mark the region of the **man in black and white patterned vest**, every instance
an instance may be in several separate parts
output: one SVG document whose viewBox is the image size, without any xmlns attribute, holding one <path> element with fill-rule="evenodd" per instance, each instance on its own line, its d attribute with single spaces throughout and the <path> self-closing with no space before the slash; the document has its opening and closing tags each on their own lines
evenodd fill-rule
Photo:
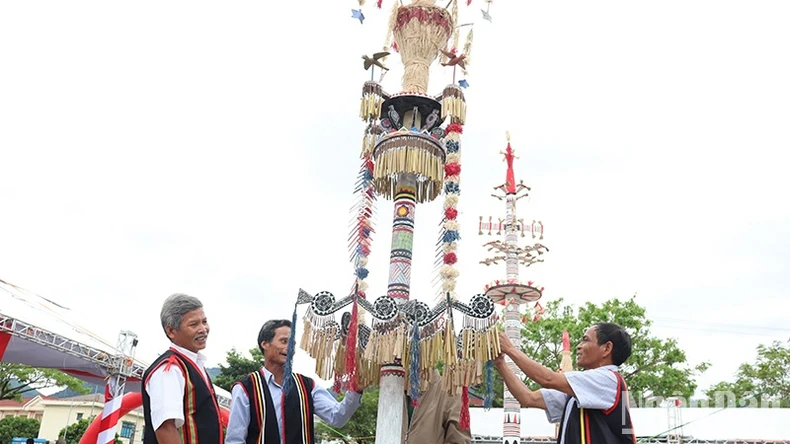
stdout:
<svg viewBox="0 0 790 444">
<path fill-rule="evenodd" d="M 495 364 L 510 391 L 522 406 L 546 409 L 548 421 L 561 423 L 557 444 L 636 444 L 628 401 L 628 390 L 625 382 L 617 369 L 630 357 L 632 349 L 630 336 L 621 326 L 611 323 L 597 323 L 586 331 L 577 347 L 577 365 L 585 371 L 555 372 L 531 359 L 513 345 L 504 333 L 500 333 L 500 339 L 502 354 L 495 360 Z M 504 359 L 506 355 L 531 379 L 541 386 L 540 390 L 532 391 L 515 375 Z"/>
</svg>

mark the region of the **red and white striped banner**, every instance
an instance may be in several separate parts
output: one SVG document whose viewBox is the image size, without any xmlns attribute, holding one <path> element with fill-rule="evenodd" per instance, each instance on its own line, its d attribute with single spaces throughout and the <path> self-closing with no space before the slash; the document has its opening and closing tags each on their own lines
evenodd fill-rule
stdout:
<svg viewBox="0 0 790 444">
<path fill-rule="evenodd" d="M 119 396 L 113 397 L 111 391 L 111 384 L 109 380 L 105 388 L 105 403 L 100 424 L 100 431 L 97 437 L 97 444 L 112 444 L 115 439 L 115 433 L 117 429 L 117 425 L 121 417 L 121 408 L 123 396 Z"/>
</svg>

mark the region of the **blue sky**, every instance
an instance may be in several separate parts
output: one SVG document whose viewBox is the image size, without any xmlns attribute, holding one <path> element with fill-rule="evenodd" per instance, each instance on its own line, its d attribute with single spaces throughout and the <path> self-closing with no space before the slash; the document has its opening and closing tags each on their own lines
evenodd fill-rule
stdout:
<svg viewBox="0 0 790 444">
<path fill-rule="evenodd" d="M 139 357 L 150 360 L 167 345 L 156 320 L 161 302 L 171 292 L 187 292 L 204 299 L 213 327 L 209 353 L 212 363 L 220 362 L 229 348 L 251 349 L 260 324 L 271 317 L 289 317 L 297 290 L 345 292 L 353 282 L 345 244 L 363 126 L 357 115 L 362 83 L 369 78 L 359 57 L 381 49 L 390 1 L 379 12 L 369 1 L 363 26 L 349 16 L 357 2 L 313 1 L 285 5 L 246 1 L 217 4 L 137 2 L 133 5 L 81 2 L 6 3 L 0 6 L 0 84 L 4 85 L 0 107 L 0 200 L 4 208 L 0 231 L 0 273 L 4 279 L 71 306 L 78 319 L 114 342 L 119 328 L 139 333 Z M 708 360 L 714 365 L 699 382 L 703 387 L 729 377 L 760 343 L 789 338 L 786 320 L 790 243 L 785 152 L 789 144 L 790 63 L 785 55 L 790 32 L 785 24 L 790 7 L 784 2 L 667 1 L 652 5 L 629 2 L 494 2 L 491 23 L 479 19 L 484 2 L 474 0 L 470 8 L 461 5 L 462 22 L 475 22 L 467 95 L 468 121 L 463 134 L 459 298 L 467 298 L 504 273 L 504 267 L 482 267 L 484 237 L 477 236 L 477 217 L 504 214 L 504 207 L 488 194 L 505 179 L 500 155 L 508 129 L 518 156 L 515 174 L 532 188 L 531 198 L 520 201 L 519 216 L 544 220 L 549 253 L 545 262 L 521 273 L 545 286 L 545 301 L 560 297 L 576 304 L 636 294 L 655 321 L 655 333 L 678 338 L 692 363 Z M 433 248 L 440 216 L 440 202 L 418 206 L 412 286 L 418 300 L 433 299 Z M 379 201 L 369 281 L 372 295 L 385 293 L 392 202 Z M 384 88 L 399 91 L 399 56 L 391 55 Z M 437 92 L 453 78 L 451 70 L 433 66 L 430 89 Z M 311 360 L 300 354 L 297 365 L 308 371 Z"/>
</svg>

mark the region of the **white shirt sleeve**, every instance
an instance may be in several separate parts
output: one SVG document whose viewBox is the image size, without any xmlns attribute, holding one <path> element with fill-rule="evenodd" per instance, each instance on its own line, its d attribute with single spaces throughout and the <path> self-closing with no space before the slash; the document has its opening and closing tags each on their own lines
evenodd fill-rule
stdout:
<svg viewBox="0 0 790 444">
<path fill-rule="evenodd" d="M 342 402 L 338 402 L 325 388 L 321 387 L 316 384 L 312 392 L 313 402 L 315 414 L 330 426 L 340 428 L 344 426 L 361 404 L 362 395 L 353 391 L 347 392 Z"/>
<path fill-rule="evenodd" d="M 617 378 L 611 370 L 603 368 L 597 368 L 592 370 L 580 371 L 570 371 L 564 373 L 570 386 L 573 390 L 580 408 L 596 409 L 605 410 L 611 408 L 614 404 L 617 396 L 618 382 Z"/>
<path fill-rule="evenodd" d="M 166 420 L 174 419 L 176 428 L 180 428 L 184 422 L 184 400 L 185 380 L 181 368 L 176 365 L 172 365 L 166 370 L 167 364 L 162 365 L 153 372 L 146 383 L 146 390 L 150 398 L 152 427 L 156 431 Z"/>
<path fill-rule="evenodd" d="M 550 423 L 556 423 L 561 420 L 569 395 L 566 394 L 557 390 L 549 389 L 539 389 L 546 406 L 546 414 L 547 418 Z"/>
<path fill-rule="evenodd" d="M 225 440 L 225 444 L 245 444 L 250 420 L 249 405 L 249 399 L 246 391 L 241 384 L 235 384 L 232 389 L 231 406 L 228 425 Z"/>
</svg>

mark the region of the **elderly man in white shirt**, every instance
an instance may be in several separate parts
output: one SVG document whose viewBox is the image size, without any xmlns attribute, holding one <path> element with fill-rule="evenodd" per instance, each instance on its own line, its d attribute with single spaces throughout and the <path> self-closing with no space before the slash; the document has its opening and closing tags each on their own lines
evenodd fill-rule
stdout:
<svg viewBox="0 0 790 444">
<path fill-rule="evenodd" d="M 290 444 L 311 444 L 315 442 L 313 413 L 334 428 L 343 427 L 360 405 L 362 392 L 348 391 L 342 402 L 338 402 L 327 390 L 319 386 L 311 378 L 295 373 L 285 376 L 284 371 L 287 355 L 287 346 L 291 331 L 291 322 L 287 320 L 273 320 L 265 323 L 259 332 L 258 343 L 264 355 L 264 367 L 258 371 L 250 374 L 234 385 L 232 392 L 231 409 L 225 444 L 273 443 Z M 294 377 L 294 387 L 287 396 L 283 391 L 285 377 Z"/>
<path fill-rule="evenodd" d="M 144 372 L 142 390 L 145 424 L 143 444 L 219 444 L 223 442 L 223 427 L 221 423 L 219 409 L 212 383 L 205 369 L 205 357 L 199 352 L 205 348 L 209 327 L 201 302 L 195 297 L 177 293 L 170 296 L 164 302 L 160 316 L 163 329 L 171 342 L 170 348 L 164 353 Z"/>
<path fill-rule="evenodd" d="M 585 371 L 554 372 L 533 360 L 516 347 L 503 332 L 499 333 L 502 353 L 494 362 L 509 390 L 523 407 L 532 407 L 546 410 L 547 418 L 552 423 L 561 422 L 557 444 L 583 444 L 592 442 L 607 444 L 636 444 L 635 435 L 630 415 L 628 388 L 623 377 L 617 370 L 630 356 L 632 351 L 631 337 L 622 326 L 612 323 L 600 322 L 587 329 L 577 347 L 577 365 Z M 518 378 L 505 360 L 505 356 L 511 357 L 514 365 L 520 368 L 526 376 L 543 388 L 533 392 Z"/>
</svg>

